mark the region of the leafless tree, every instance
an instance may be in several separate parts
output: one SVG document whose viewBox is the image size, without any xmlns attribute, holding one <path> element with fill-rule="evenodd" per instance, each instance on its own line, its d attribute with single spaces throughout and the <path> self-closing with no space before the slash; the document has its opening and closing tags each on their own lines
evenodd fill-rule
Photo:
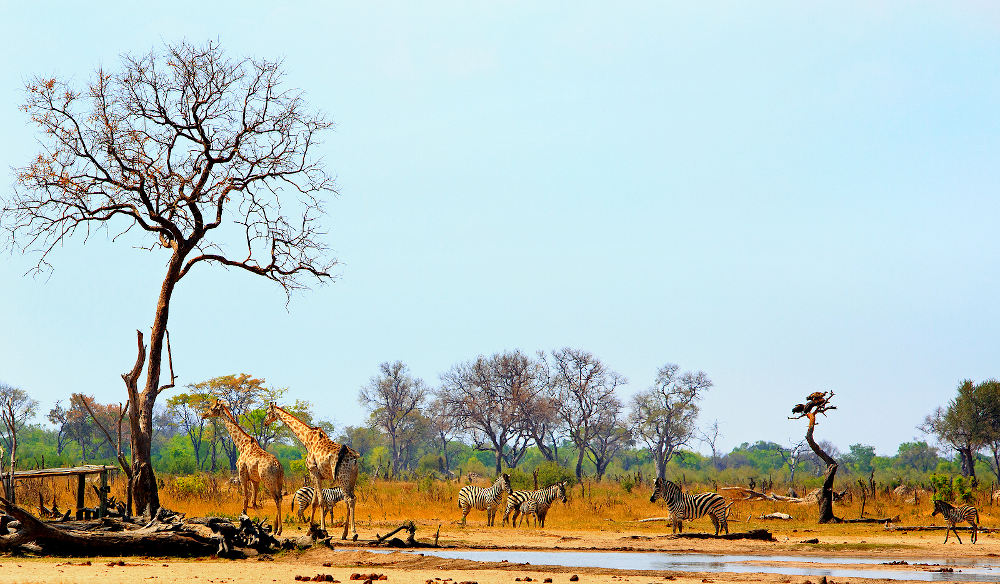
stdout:
<svg viewBox="0 0 1000 584">
<path fill-rule="evenodd" d="M 369 411 L 373 425 L 385 431 L 390 441 L 392 461 L 392 476 L 395 477 L 399 471 L 402 448 L 401 439 L 412 429 L 428 395 L 428 390 L 422 380 L 411 376 L 406 365 L 400 361 L 390 363 L 385 361 L 379 365 L 379 374 L 371 378 L 368 384 L 360 388 L 359 401 Z"/>
<path fill-rule="evenodd" d="M 456 417 L 449 409 L 447 402 L 439 395 L 432 400 L 427 408 L 430 420 L 431 428 L 434 434 L 435 440 L 440 440 L 441 444 L 441 454 L 444 465 L 444 470 L 446 474 L 450 474 L 450 463 L 448 455 L 448 443 L 462 429 Z"/>
<path fill-rule="evenodd" d="M 704 392 L 714 385 L 703 371 L 681 373 L 677 364 L 667 364 L 660 368 L 653 386 L 647 390 L 633 396 L 630 419 L 634 432 L 649 448 L 655 463 L 658 478 L 665 479 L 666 465 L 679 448 L 688 444 L 694 434 L 695 424 L 699 409 L 697 403 Z"/>
<path fill-rule="evenodd" d="M 804 403 L 796 404 L 792 410 L 793 415 L 788 419 L 799 419 L 803 417 L 808 418 L 808 423 L 805 440 L 815 454 L 826 466 L 822 488 L 818 502 L 819 510 L 818 524 L 843 521 L 833 514 L 833 487 L 839 463 L 815 441 L 813 435 L 816 424 L 816 414 L 822 414 L 826 416 L 829 411 L 837 408 L 830 403 L 835 394 L 832 390 L 828 392 L 815 392 L 809 395 Z"/>
<path fill-rule="evenodd" d="M 578 479 L 582 478 L 583 463 L 588 447 L 598 431 L 600 420 L 611 410 L 618 411 L 621 407 L 621 402 L 616 393 L 617 388 L 627 383 L 627 379 L 606 367 L 597 357 L 587 351 L 567 348 L 551 351 L 548 380 L 555 396 L 556 410 L 566 434 L 577 448 L 576 475 Z"/>
<path fill-rule="evenodd" d="M 32 417 L 37 409 L 38 403 L 23 389 L 0 383 L 0 420 L 3 424 L 5 430 L 2 438 L 8 454 L 8 472 L 6 486 L 6 498 L 14 502 L 14 472 L 16 467 L 18 444 L 18 433 Z"/>
<path fill-rule="evenodd" d="M 130 404 L 118 404 L 116 412 L 113 406 L 103 406 L 95 403 L 92 397 L 86 396 L 81 393 L 73 393 L 70 400 L 87 410 L 91 418 L 105 436 L 109 445 L 113 448 L 120 466 L 128 479 L 126 490 L 126 509 L 128 514 L 132 515 L 134 494 L 131 478 L 132 467 L 122 447 L 122 438 L 127 432 L 122 426 Z"/>
<path fill-rule="evenodd" d="M 717 448 L 718 440 L 722 434 L 720 432 L 718 420 L 715 420 L 712 425 L 702 430 L 698 430 L 698 440 L 709 446 L 711 453 L 713 469 L 719 470 L 719 462 Z"/>
<path fill-rule="evenodd" d="M 794 486 L 794 480 L 797 468 L 803 456 L 806 452 L 807 443 L 804 439 L 795 442 L 786 450 L 782 451 L 786 462 L 789 467 L 790 474 L 789 479 L 790 486 Z"/>
<path fill-rule="evenodd" d="M 539 364 L 519 351 L 515 350 L 486 357 L 480 356 L 476 360 L 456 365 L 442 375 L 442 386 L 439 394 L 471 439 L 476 449 L 495 453 L 496 473 L 501 473 L 504 463 L 513 468 L 524 454 L 531 440 L 525 429 L 523 403 L 534 398 L 540 376 Z"/>
<path fill-rule="evenodd" d="M 620 401 L 616 401 L 609 406 L 603 409 L 594 426 L 594 432 L 587 445 L 588 458 L 595 464 L 597 481 L 601 480 L 609 464 L 619 452 L 633 443 L 633 434 L 623 418 L 623 407 Z"/>
<path fill-rule="evenodd" d="M 41 77 L 28 82 L 24 109 L 41 133 L 42 150 L 28 166 L 17 169 L 17 186 L 4 203 L 1 220 L 15 248 L 38 252 L 37 270 L 47 269 L 50 251 L 78 235 L 85 243 L 94 230 L 132 236 L 151 252 L 150 261 L 166 263 L 154 311 L 144 387 L 138 388 L 147 350 L 139 333 L 137 365 L 123 376 L 129 393 L 136 508 L 155 513 L 159 502 L 150 456 L 155 398 L 175 382 L 161 383 L 162 359 L 171 300 L 175 288 L 196 266 L 213 263 L 273 280 L 288 293 L 313 281 L 328 280 L 333 266 L 318 222 L 323 213 L 323 195 L 334 193 L 334 183 L 315 154 L 318 137 L 332 123 L 308 111 L 301 92 L 283 87 L 281 62 L 253 59 L 231 59 L 213 42 L 198 46 L 182 42 L 142 56 L 123 55 L 119 71 L 100 70 L 82 92 L 62 80 Z"/>
</svg>

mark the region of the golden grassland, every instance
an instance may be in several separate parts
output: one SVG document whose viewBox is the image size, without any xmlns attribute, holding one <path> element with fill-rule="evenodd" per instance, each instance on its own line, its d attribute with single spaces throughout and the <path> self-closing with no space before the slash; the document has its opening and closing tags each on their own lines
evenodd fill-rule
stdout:
<svg viewBox="0 0 1000 584">
<path fill-rule="evenodd" d="M 618 531 L 642 534 L 670 533 L 670 524 L 666 522 L 638 522 L 646 518 L 668 516 L 668 511 L 662 501 L 650 503 L 651 485 L 637 485 L 629 492 L 615 481 L 585 482 L 568 489 L 568 503 L 556 502 L 549 513 L 545 530 Z M 356 509 L 357 527 L 362 537 L 411 520 L 426 529 L 434 529 L 439 525 L 451 532 L 461 517 L 456 501 L 462 484 L 451 481 L 403 481 L 363 480 L 358 483 Z M 238 516 L 242 508 L 242 494 L 238 485 L 232 485 L 225 478 L 211 475 L 162 477 L 160 499 L 162 506 L 194 516 Z M 730 531 L 767 528 L 777 532 L 808 532 L 816 529 L 817 505 L 767 501 L 735 501 L 730 511 Z M 941 517 L 931 517 L 932 505 L 930 492 L 920 492 L 914 504 L 911 495 L 901 497 L 880 490 L 873 501 L 870 497 L 865 505 L 865 517 L 900 517 L 892 523 L 899 525 L 944 525 Z M 54 491 L 60 509 L 65 510 L 75 499 L 75 480 L 51 479 L 41 484 L 26 484 L 19 488 L 19 501 L 25 508 L 34 509 L 40 488 L 47 505 L 51 503 Z M 988 494 L 982 491 L 976 501 L 982 525 L 995 528 L 1000 517 L 1000 501 L 992 503 Z M 860 517 L 861 497 L 855 496 L 834 504 L 834 511 L 840 518 L 851 519 Z M 822 525 L 824 532 L 864 534 L 883 530 L 879 524 Z M 257 508 L 250 511 L 251 517 L 274 517 L 274 503 L 261 491 Z M 294 527 L 303 525 L 290 510 L 292 497 L 285 495 L 282 508 L 284 524 Z M 713 526 L 707 518 L 685 523 L 685 531 L 710 532 Z M 486 526 L 486 512 L 473 510 L 468 519 L 469 528 Z M 120 477 L 111 482 L 111 494 L 121 502 L 125 499 L 124 481 Z M 789 513 L 794 519 L 787 521 L 763 520 L 761 516 L 775 512 Z M 687 492 L 694 493 L 712 489 L 708 485 L 687 485 Z M 94 490 L 87 488 L 87 505 L 96 506 Z M 339 504 L 335 512 L 338 523 L 344 518 L 344 506 Z M 287 481 L 286 489 L 292 493 L 300 484 Z M 496 519 L 499 526 L 503 512 L 501 508 Z"/>
</svg>

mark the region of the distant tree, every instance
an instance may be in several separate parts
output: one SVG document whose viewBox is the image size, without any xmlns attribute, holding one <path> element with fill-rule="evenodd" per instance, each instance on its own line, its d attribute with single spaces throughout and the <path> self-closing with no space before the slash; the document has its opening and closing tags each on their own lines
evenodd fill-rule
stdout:
<svg viewBox="0 0 1000 584">
<path fill-rule="evenodd" d="M 446 474 L 450 474 L 450 463 L 448 453 L 448 442 L 455 437 L 461 427 L 456 418 L 448 409 L 448 405 L 442 397 L 437 396 L 431 402 L 428 408 L 428 412 L 430 419 L 431 428 L 434 434 L 436 440 L 440 440 L 441 446 L 441 457 L 444 464 L 444 469 Z"/>
<path fill-rule="evenodd" d="M 913 469 L 919 472 L 924 473 L 932 471 L 937 467 L 939 460 L 939 454 L 937 448 L 930 446 L 926 441 L 917 441 L 913 442 L 906 442 L 899 445 L 896 460 L 896 466 L 903 469 Z"/>
<path fill-rule="evenodd" d="M 803 456 L 807 450 L 808 443 L 804 439 L 793 443 L 788 448 L 783 449 L 784 457 L 784 463 L 789 467 L 789 484 L 794 486 L 795 475 Z"/>
<path fill-rule="evenodd" d="M 442 384 L 439 394 L 471 439 L 475 449 L 494 453 L 496 474 L 500 474 L 504 462 L 512 469 L 524 454 L 532 437 L 526 432 L 523 418 L 524 402 L 534 399 L 541 376 L 539 363 L 516 350 L 485 357 L 481 356 L 474 361 L 458 364 L 442 375 Z"/>
<path fill-rule="evenodd" d="M 631 429 L 627 426 L 621 401 L 616 401 L 604 409 L 594 424 L 594 431 L 586 447 L 588 457 L 595 465 L 597 481 L 601 481 L 609 465 L 622 450 L 633 445 L 633 435 Z"/>
<path fill-rule="evenodd" d="M 0 384 L 0 420 L 3 424 L 4 429 L 2 440 L 8 455 L 8 480 L 6 486 L 6 499 L 14 501 L 14 481 L 13 474 L 17 465 L 18 435 L 34 415 L 38 405 L 37 399 L 35 400 L 23 389 L 5 384 Z"/>
<path fill-rule="evenodd" d="M 368 384 L 360 388 L 359 401 L 369 412 L 372 425 L 384 431 L 389 438 L 392 476 L 395 477 L 399 471 L 402 447 L 401 440 L 404 434 L 412 432 L 414 426 L 428 396 L 429 391 L 422 380 L 411 375 L 406 365 L 400 361 L 390 363 L 385 361 L 379 365 L 379 374 L 371 378 Z"/>
<path fill-rule="evenodd" d="M 4 202 L 0 220 L 16 248 L 38 252 L 37 270 L 48 269 L 49 253 L 78 235 L 85 243 L 92 232 L 103 229 L 120 236 L 137 232 L 139 245 L 154 253 L 151 260 L 165 269 L 153 315 L 144 388 L 138 386 L 147 355 L 142 333 L 137 331 L 137 358 L 132 370 L 123 376 L 129 396 L 136 507 L 153 514 L 160 506 L 152 464 L 153 412 L 157 397 L 175 383 L 171 366 L 169 382 L 160 384 L 171 299 L 177 284 L 197 266 L 214 264 L 273 280 L 288 293 L 312 280 L 329 281 L 332 265 L 318 222 L 323 213 L 323 196 L 334 192 L 334 182 L 315 153 L 320 135 L 333 125 L 322 116 L 308 112 L 301 92 L 284 87 L 281 62 L 253 59 L 229 59 L 215 42 L 197 46 L 182 41 L 143 56 L 123 56 L 117 73 L 99 69 L 83 91 L 57 79 L 39 78 L 27 82 L 25 112 L 40 131 L 41 151 L 27 166 L 17 169 L 16 188 Z"/>
<path fill-rule="evenodd" d="M 875 457 L 875 447 L 858 443 L 850 446 L 849 452 L 841 458 L 853 473 L 861 475 L 870 473 L 873 468 L 872 463 Z"/>
<path fill-rule="evenodd" d="M 989 442 L 989 429 L 992 423 L 986 418 L 991 406 L 990 399 L 992 380 L 978 385 L 971 380 L 962 380 L 957 389 L 957 396 L 950 400 L 946 407 L 940 407 L 927 416 L 919 428 L 926 433 L 933 435 L 944 444 L 953 448 L 959 455 L 963 476 L 971 477 L 975 482 L 975 454 Z"/>
<path fill-rule="evenodd" d="M 206 419 L 202 417 L 208 406 L 214 399 L 208 392 L 191 391 L 173 396 L 167 400 L 168 411 L 172 414 L 181 431 L 189 438 L 195 458 L 196 467 L 201 470 L 205 469 L 207 450 L 203 452 L 206 435 Z"/>
<path fill-rule="evenodd" d="M 721 434 L 719 427 L 718 420 L 714 420 L 713 424 L 698 432 L 698 440 L 710 447 L 713 469 L 719 470 L 719 459 L 717 449 L 717 444 Z"/>
<path fill-rule="evenodd" d="M 608 410 L 621 410 L 621 402 L 616 393 L 617 388 L 627 383 L 627 379 L 611 370 L 594 355 L 585 350 L 567 348 L 551 351 L 548 372 L 548 383 L 553 389 L 553 404 L 566 434 L 577 449 L 576 478 L 582 480 L 583 462 L 590 443 L 596 435 L 602 416 L 607 417 Z"/>
<path fill-rule="evenodd" d="M 46 417 L 49 422 L 55 426 L 56 430 L 56 451 L 57 455 L 61 455 L 65 449 L 69 439 L 68 424 L 68 410 L 62 407 L 61 402 L 57 401 L 55 405 L 49 412 Z"/>
<path fill-rule="evenodd" d="M 714 384 L 703 371 L 681 373 L 678 364 L 667 364 L 659 369 L 654 385 L 649 389 L 634 395 L 631 404 L 630 423 L 636 436 L 647 445 L 655 463 L 658 478 L 665 479 L 666 465 L 680 447 L 688 445 L 694 435 L 696 419 L 699 411 L 698 402 L 702 396 Z"/>
</svg>

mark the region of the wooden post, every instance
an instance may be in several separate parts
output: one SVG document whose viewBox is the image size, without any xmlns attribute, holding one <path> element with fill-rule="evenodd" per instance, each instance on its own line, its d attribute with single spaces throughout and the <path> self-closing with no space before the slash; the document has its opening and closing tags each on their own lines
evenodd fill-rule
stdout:
<svg viewBox="0 0 1000 584">
<path fill-rule="evenodd" d="M 77 520 L 82 520 L 84 516 L 84 505 L 85 483 L 85 475 L 79 473 L 78 478 L 76 508 L 77 506 L 76 517 Z"/>
<path fill-rule="evenodd" d="M 108 484 L 107 475 L 108 471 L 106 467 L 101 470 L 100 475 L 99 500 L 98 518 L 104 518 L 107 514 L 107 497 L 109 489 Z"/>
</svg>

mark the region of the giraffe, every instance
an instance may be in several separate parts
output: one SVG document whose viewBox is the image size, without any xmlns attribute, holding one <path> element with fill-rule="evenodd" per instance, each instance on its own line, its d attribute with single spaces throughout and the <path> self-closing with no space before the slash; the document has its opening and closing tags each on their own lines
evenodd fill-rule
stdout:
<svg viewBox="0 0 1000 584">
<path fill-rule="evenodd" d="M 274 526 L 275 535 L 282 534 L 282 524 L 281 503 L 283 495 L 284 470 L 276 457 L 262 448 L 257 441 L 239 426 L 226 404 L 217 398 L 209 409 L 203 413 L 202 418 L 220 417 L 230 434 L 239 453 L 237 468 L 244 495 L 242 514 L 246 514 L 250 498 L 251 486 L 253 491 L 253 507 L 257 507 L 257 498 L 260 485 L 262 482 L 266 491 L 274 498 L 276 506 L 276 514 Z"/>
<path fill-rule="evenodd" d="M 348 446 L 332 441 L 322 429 L 308 425 L 273 402 L 268 407 L 265 423 L 270 424 L 279 418 L 290 428 L 307 450 L 306 464 L 315 489 L 310 524 L 314 521 L 316 511 L 320 504 L 319 494 L 322 489 L 322 480 L 329 479 L 333 481 L 333 486 L 342 488 L 347 509 L 342 539 L 346 539 L 349 527 L 356 541 L 357 537 L 355 518 L 355 499 L 354 490 L 358 475 L 360 454 Z M 321 530 L 326 531 L 325 513 L 321 517 Z"/>
</svg>

